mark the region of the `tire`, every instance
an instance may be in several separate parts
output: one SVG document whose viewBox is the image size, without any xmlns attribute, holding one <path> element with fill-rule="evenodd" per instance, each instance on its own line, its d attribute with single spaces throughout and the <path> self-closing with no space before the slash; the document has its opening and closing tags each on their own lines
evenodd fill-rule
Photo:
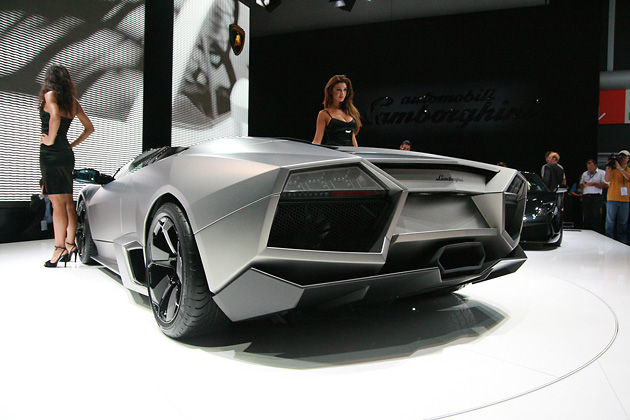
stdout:
<svg viewBox="0 0 630 420">
<path fill-rule="evenodd" d="M 92 238 L 84 200 L 80 200 L 77 206 L 77 223 L 76 242 L 80 259 L 83 264 L 88 265 L 95 265 L 98 263 L 93 259 L 97 254 L 97 248 Z"/>
<path fill-rule="evenodd" d="M 147 265 L 146 274 L 150 303 L 155 318 L 162 332 L 169 337 L 178 339 L 210 333 L 220 329 L 228 323 L 226 317 L 213 300 L 210 292 L 192 231 L 184 213 L 179 206 L 173 203 L 165 203 L 156 212 L 151 222 L 147 237 L 145 251 Z"/>
<path fill-rule="evenodd" d="M 559 239 L 552 245 L 555 247 L 560 247 L 562 243 L 563 239 L 563 228 L 561 228 Z"/>
</svg>

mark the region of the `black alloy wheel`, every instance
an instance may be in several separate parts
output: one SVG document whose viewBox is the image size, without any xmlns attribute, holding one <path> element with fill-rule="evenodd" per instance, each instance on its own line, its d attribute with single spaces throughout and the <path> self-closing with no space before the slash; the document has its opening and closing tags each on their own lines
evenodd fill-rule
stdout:
<svg viewBox="0 0 630 420">
<path fill-rule="evenodd" d="M 83 264 L 90 265 L 98 264 L 93 259 L 97 254 L 96 246 L 92 238 L 86 208 L 85 200 L 81 199 L 77 205 L 77 225 L 76 238 L 75 242 L 77 246 L 80 259 Z"/>
<path fill-rule="evenodd" d="M 159 208 L 152 219 L 146 243 L 147 281 L 149 295 L 154 316 L 163 333 L 172 338 L 182 338 L 207 333 L 219 327 L 226 319 L 214 301 L 208 287 L 194 238 L 184 212 L 175 203 L 166 203 Z"/>
</svg>

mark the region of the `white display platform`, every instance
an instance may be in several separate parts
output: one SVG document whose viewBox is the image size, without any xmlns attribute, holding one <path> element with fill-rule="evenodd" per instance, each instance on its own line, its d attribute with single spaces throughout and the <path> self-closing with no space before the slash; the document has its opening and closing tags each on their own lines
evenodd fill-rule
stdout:
<svg viewBox="0 0 630 420">
<path fill-rule="evenodd" d="M 158 330 L 149 307 L 121 286 L 120 280 L 105 269 L 69 263 L 67 268 L 47 269 L 42 264 L 52 253 L 53 241 L 0 244 L 1 302 L 4 329 L 0 353 L 0 419 L 110 419 L 114 418 L 187 419 L 431 419 L 452 417 L 459 419 L 630 419 L 630 248 L 590 231 L 566 231 L 563 244 L 559 249 L 527 251 L 529 259 L 517 273 L 471 286 L 447 297 L 407 299 L 384 305 L 340 308 L 324 312 L 297 313 L 287 317 L 240 324 L 224 335 L 182 343 L 167 338 Z"/>
</svg>

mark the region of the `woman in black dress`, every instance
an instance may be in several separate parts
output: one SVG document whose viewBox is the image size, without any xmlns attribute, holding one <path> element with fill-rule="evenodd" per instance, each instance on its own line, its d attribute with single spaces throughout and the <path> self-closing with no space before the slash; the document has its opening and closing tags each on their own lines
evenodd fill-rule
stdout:
<svg viewBox="0 0 630 420">
<path fill-rule="evenodd" d="M 343 75 L 336 75 L 331 78 L 326 85 L 324 91 L 324 109 L 320 111 L 317 118 L 316 131 L 313 142 L 315 144 L 320 144 L 342 146 L 357 146 L 356 136 L 361 126 L 360 116 L 358 111 L 353 104 L 353 99 L 354 93 L 350 79 Z"/>
<path fill-rule="evenodd" d="M 74 156 L 72 148 L 84 141 L 95 129 L 75 97 L 76 89 L 68 71 L 64 66 L 52 65 L 46 72 L 45 79 L 39 94 L 39 106 L 41 123 L 40 152 L 40 165 L 43 181 L 43 193 L 49 197 L 53 208 L 53 226 L 55 241 L 55 247 L 52 258 L 44 263 L 46 267 L 56 267 L 59 261 L 66 263 L 74 253 L 76 261 L 77 248 L 75 244 L 75 239 L 77 224 L 77 216 L 73 201 L 72 174 L 74 163 Z M 67 133 L 74 116 L 78 117 L 85 130 L 70 144 L 67 138 Z"/>
</svg>

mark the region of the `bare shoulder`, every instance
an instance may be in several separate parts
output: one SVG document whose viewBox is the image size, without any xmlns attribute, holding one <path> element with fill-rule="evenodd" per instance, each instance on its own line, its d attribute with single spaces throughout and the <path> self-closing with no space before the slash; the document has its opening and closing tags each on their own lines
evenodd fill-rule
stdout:
<svg viewBox="0 0 630 420">
<path fill-rule="evenodd" d="M 331 119 L 335 111 L 334 110 L 334 109 L 329 108 L 325 108 L 320 111 L 320 115 L 321 115 L 328 119 Z"/>
<path fill-rule="evenodd" d="M 55 92 L 51 90 L 51 91 L 46 92 L 44 95 L 45 101 L 51 103 L 56 103 L 57 101 L 57 97 Z"/>
<path fill-rule="evenodd" d="M 331 117 L 329 113 L 326 109 L 323 109 L 319 111 L 318 116 L 318 120 L 323 120 L 327 122 Z"/>
<path fill-rule="evenodd" d="M 57 109 L 57 97 L 54 91 L 49 91 L 44 94 L 44 97 L 43 110 L 51 114 Z"/>
</svg>

